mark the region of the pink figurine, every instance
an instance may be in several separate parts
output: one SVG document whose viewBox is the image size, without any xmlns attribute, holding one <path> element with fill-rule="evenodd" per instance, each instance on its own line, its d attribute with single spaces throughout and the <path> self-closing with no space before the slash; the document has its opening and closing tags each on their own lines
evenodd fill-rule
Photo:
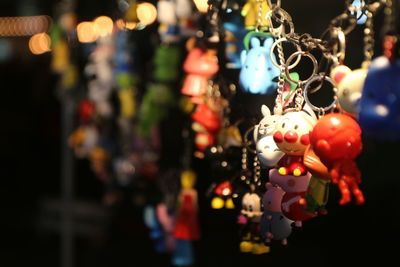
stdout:
<svg viewBox="0 0 400 267">
<path fill-rule="evenodd" d="M 361 204 L 365 202 L 363 194 L 358 185 L 361 181 L 361 174 L 354 159 L 362 152 L 361 130 L 357 122 L 347 115 L 338 113 L 331 113 L 321 118 L 315 126 L 310 135 L 311 146 L 324 165 L 326 165 L 328 169 L 333 183 L 338 185 L 342 195 L 342 197 L 339 203 L 342 205 L 351 201 L 351 192 L 355 197 L 356 204 Z"/>
<path fill-rule="evenodd" d="M 271 169 L 269 173 L 270 182 L 281 187 L 285 193 L 283 196 L 281 206 L 283 214 L 289 219 L 294 221 L 297 227 L 302 227 L 302 221 L 309 219 L 316 216 L 316 213 L 307 211 L 306 208 L 307 204 L 305 198 L 311 176 L 311 174 L 307 172 L 307 174 L 299 176 L 285 175 L 280 175 L 277 169 Z"/>
</svg>

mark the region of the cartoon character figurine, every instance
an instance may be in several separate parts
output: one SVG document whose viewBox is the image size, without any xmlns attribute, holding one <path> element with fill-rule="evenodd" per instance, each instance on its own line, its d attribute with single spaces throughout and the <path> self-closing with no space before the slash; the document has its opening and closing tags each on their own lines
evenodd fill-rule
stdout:
<svg viewBox="0 0 400 267">
<path fill-rule="evenodd" d="M 226 66 L 229 69 L 240 69 L 241 65 L 240 52 L 244 49 L 242 41 L 247 31 L 243 28 L 243 24 L 241 16 L 234 11 L 229 14 L 228 20 L 224 21 L 223 25 L 225 32 L 225 36 L 224 40 L 226 45 L 225 46 L 225 53 L 227 61 Z"/>
<path fill-rule="evenodd" d="M 264 117 L 254 129 L 254 140 L 256 144 L 256 148 L 257 156 L 261 164 L 261 166 L 265 168 L 270 167 L 275 167 L 284 154 L 277 146 L 273 138 L 273 134 L 275 131 L 276 123 L 280 116 L 278 115 L 272 115 L 268 107 L 262 104 L 261 111 Z"/>
<path fill-rule="evenodd" d="M 363 68 L 357 69 L 352 71 L 351 69 L 344 65 L 339 65 L 331 70 L 331 77 L 335 82 L 337 86 L 337 94 L 339 103 L 341 107 L 347 112 L 355 115 L 358 111 L 359 100 L 360 100 L 365 79 L 368 71 L 367 68 Z"/>
<path fill-rule="evenodd" d="M 207 90 L 208 82 L 209 78 L 213 75 L 217 73 L 219 69 L 218 62 L 216 55 L 216 51 L 212 49 L 204 50 L 197 48 L 193 48 L 189 53 L 186 58 L 183 67 L 184 71 L 187 73 L 181 92 L 182 94 L 190 96 L 189 101 L 196 104 L 201 104 L 203 101 L 203 96 Z"/>
<path fill-rule="evenodd" d="M 295 221 L 296 227 L 301 227 L 303 221 L 307 220 L 316 216 L 316 212 L 310 212 L 306 209 L 307 203 L 305 198 L 310 180 L 311 176 L 310 172 L 306 172 L 306 174 L 298 176 L 288 175 L 283 175 L 279 174 L 277 169 L 275 168 L 269 171 L 269 175 L 270 181 L 273 185 L 278 185 L 285 192 L 282 199 L 281 208 L 284 216 L 291 220 Z"/>
<path fill-rule="evenodd" d="M 310 143 L 315 153 L 320 159 L 323 164 L 328 168 L 331 179 L 333 183 L 338 185 L 342 195 L 339 203 L 343 205 L 351 201 L 351 194 L 354 195 L 356 203 L 360 204 L 364 203 L 364 196 L 358 185 L 361 181 L 361 174 L 354 159 L 362 152 L 361 130 L 356 121 L 347 115 L 336 113 L 332 113 L 321 117 L 310 134 Z"/>
<path fill-rule="evenodd" d="M 240 251 L 245 253 L 250 252 L 254 254 L 264 254 L 269 252 L 270 248 L 263 243 L 263 239 L 261 237 L 260 224 L 261 218 L 263 214 L 262 209 L 262 205 L 260 196 L 256 193 L 247 193 L 243 195 L 242 203 L 242 207 L 241 214 L 238 219 L 238 223 L 244 226 L 243 229 L 244 234 L 242 240 L 240 244 Z"/>
<path fill-rule="evenodd" d="M 233 201 L 231 197 L 233 191 L 233 187 L 229 181 L 222 181 L 214 188 L 213 192 L 215 196 L 212 200 L 211 203 L 211 207 L 214 209 L 220 209 L 224 207 L 228 209 L 232 209 L 235 207 Z"/>
<path fill-rule="evenodd" d="M 198 105 L 195 111 L 192 115 L 193 122 L 192 127 L 196 133 L 195 140 L 195 144 L 198 150 L 202 151 L 208 146 L 212 145 L 214 142 L 219 129 L 221 128 L 222 122 L 222 115 L 219 113 L 213 111 L 207 104 L 203 103 L 203 104 Z"/>
<path fill-rule="evenodd" d="M 198 240 L 200 237 L 200 229 L 198 219 L 198 202 L 197 193 L 194 187 L 196 180 L 196 174 L 190 170 L 184 170 L 181 175 L 181 191 L 178 200 L 178 207 L 173 235 L 176 239 L 176 246 L 172 260 L 173 264 L 180 266 L 193 264 L 193 253 L 192 242 Z"/>
<path fill-rule="evenodd" d="M 274 40 L 272 36 L 267 34 L 263 34 L 264 40 L 262 46 L 259 37 L 250 32 L 246 36 L 244 40 L 245 46 L 247 45 L 247 49 L 241 52 L 241 59 L 242 65 L 239 78 L 240 79 L 240 83 L 245 92 L 256 94 L 270 94 L 274 93 L 277 87 L 277 83 L 272 80 L 279 75 L 279 69 L 270 61 L 270 51 Z M 251 46 L 250 50 L 248 44 L 246 44 L 248 41 Z"/>
<path fill-rule="evenodd" d="M 314 112 L 306 105 L 304 109 L 300 111 L 290 111 L 281 116 L 276 125 L 276 130 L 273 136 L 275 142 L 279 149 L 285 154 L 278 163 L 279 170 L 279 174 L 284 175 L 292 175 L 297 176 L 306 175 L 307 170 L 303 162 L 303 156 L 306 149 L 309 144 L 309 134 L 316 122 L 316 118 Z"/>
<path fill-rule="evenodd" d="M 263 217 L 262 217 L 260 225 L 261 225 L 261 232 L 267 243 L 271 242 L 273 240 L 280 240 L 283 245 L 287 245 L 287 237 L 291 234 L 292 230 L 292 226 L 293 221 L 285 217 L 282 212 L 281 205 L 283 197 L 285 193 L 281 188 L 277 186 L 273 186 L 273 184 L 268 182 L 266 186 L 267 191 L 264 193 L 262 201 L 264 209 Z"/>
<path fill-rule="evenodd" d="M 382 140 L 398 140 L 400 137 L 400 121 L 397 119 L 400 115 L 400 60 L 398 60 L 391 62 L 384 57 L 380 57 L 373 60 L 366 79 L 362 97 L 360 101 L 359 119 L 359 123 L 364 133 L 372 137 Z"/>
</svg>

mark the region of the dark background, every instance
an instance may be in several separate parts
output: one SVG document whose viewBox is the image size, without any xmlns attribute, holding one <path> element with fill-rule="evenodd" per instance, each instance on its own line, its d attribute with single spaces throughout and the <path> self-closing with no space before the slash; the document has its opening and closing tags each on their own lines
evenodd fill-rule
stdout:
<svg viewBox="0 0 400 267">
<path fill-rule="evenodd" d="M 60 240 L 57 227 L 57 216 L 43 212 L 43 199 L 58 200 L 61 192 L 61 151 L 60 102 L 56 93 L 56 79 L 49 70 L 50 55 L 32 56 L 28 50 L 27 38 L 8 38 L 14 47 L 11 59 L 0 63 L 0 150 L 1 185 L 0 190 L 0 266 L 60 266 Z M 303 228 L 294 232 L 290 238 L 288 247 L 273 246 L 271 254 L 261 256 L 243 255 L 238 252 L 238 229 L 235 223 L 237 213 L 213 211 L 208 208 L 207 199 L 201 196 L 201 222 L 203 238 L 195 244 L 198 266 L 238 266 L 287 265 L 312 266 L 365 265 L 373 262 L 393 266 L 398 260 L 398 243 L 399 234 L 398 217 L 400 167 L 398 163 L 400 147 L 399 142 L 384 142 L 364 137 L 364 150 L 358 161 L 363 177 L 362 187 L 367 201 L 363 206 L 348 205 L 339 207 L 337 189 L 333 188 L 328 208 L 329 214 L 305 222 Z M 87 223 L 89 230 L 82 234 L 77 233 L 75 241 L 76 266 L 169 266 L 169 256 L 156 254 L 148 237 L 147 229 L 143 224 L 140 210 L 121 204 L 106 214 L 111 214 L 111 219 L 105 223 L 100 220 Z M 292 15 L 297 32 L 306 32 L 318 37 L 328 25 L 330 20 L 343 11 L 344 1 L 316 0 L 303 1 L 285 0 L 282 7 Z M 86 163 L 78 162 L 75 184 L 76 197 L 91 203 L 102 212 L 101 204 L 102 187 L 90 172 Z M 14 1 L 2 0 L 0 6 L 0 16 L 21 16 L 21 4 L 31 4 L 36 7 L 37 14 L 24 15 L 53 14 L 55 1 Z M 80 0 L 77 11 L 81 20 L 91 19 L 98 15 L 110 13 L 114 1 Z M 362 31 L 359 26 L 349 37 L 346 63 L 352 68 L 358 68 L 362 60 Z M 245 96 L 242 103 L 245 112 L 257 114 L 260 103 L 271 103 L 273 98 Z M 208 186 L 200 174 L 199 185 L 200 192 Z M 379 54 L 379 20 L 377 21 L 377 51 Z M 52 227 L 45 223 L 50 216 L 55 216 Z M 197 167 L 205 167 L 204 162 L 194 162 Z"/>
</svg>

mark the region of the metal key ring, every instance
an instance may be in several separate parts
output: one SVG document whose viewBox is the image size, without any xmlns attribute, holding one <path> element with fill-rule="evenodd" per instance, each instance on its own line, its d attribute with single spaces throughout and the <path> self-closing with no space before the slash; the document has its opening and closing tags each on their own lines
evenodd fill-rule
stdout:
<svg viewBox="0 0 400 267">
<path fill-rule="evenodd" d="M 283 37 L 281 38 L 276 40 L 271 47 L 270 54 L 270 58 L 272 62 L 275 66 L 279 68 L 280 66 L 276 61 L 273 55 L 274 55 L 274 50 L 277 45 L 282 42 L 286 42 L 285 41 L 293 44 L 296 46 L 297 52 L 298 52 L 302 51 L 300 46 L 297 43 L 291 42 L 285 37 Z M 292 65 L 288 66 L 288 69 L 291 69 L 297 66 L 301 59 L 301 55 L 298 55 L 297 59 L 296 60 Z M 284 64 L 284 62 L 280 63 L 283 64 Z"/>
<path fill-rule="evenodd" d="M 338 48 L 334 50 L 333 50 L 332 54 L 330 54 L 326 52 L 323 53 L 325 57 L 329 58 L 333 56 L 337 58 L 338 62 L 343 62 L 345 58 L 346 48 L 346 41 L 345 34 L 341 28 L 337 27 L 330 27 L 332 28 L 328 28 L 322 35 L 320 40 L 324 40 L 324 38 L 327 34 L 332 32 L 333 30 L 336 35 L 337 42 L 335 44 Z"/>
<path fill-rule="evenodd" d="M 309 100 L 308 95 L 308 91 L 311 84 L 316 81 L 322 81 L 324 78 L 324 80 L 329 82 L 333 87 L 334 93 L 336 90 L 335 85 L 333 81 L 330 77 L 322 75 L 315 75 L 315 76 L 308 80 L 304 87 L 303 92 L 303 96 L 306 103 L 315 111 L 320 112 L 321 110 L 325 112 L 332 109 L 333 108 L 337 105 L 337 100 L 334 96 L 334 99 L 332 103 L 328 106 L 323 108 L 313 105 Z"/>
<path fill-rule="evenodd" d="M 267 0 L 268 5 L 271 9 L 273 6 L 277 6 L 280 7 L 281 5 L 281 0 L 277 0 L 275 4 L 274 3 L 273 4 L 271 0 Z"/>
<path fill-rule="evenodd" d="M 318 68 L 318 63 L 314 56 L 308 52 L 304 51 L 298 51 L 289 56 L 285 64 L 285 70 L 286 78 L 290 81 L 296 84 L 304 83 L 308 81 L 317 74 Z M 313 66 L 313 71 L 311 75 L 306 79 L 297 81 L 293 80 L 292 79 L 290 75 L 288 66 L 290 66 L 290 65 L 293 60 L 295 56 L 296 58 L 298 55 L 305 56 L 311 59 Z"/>
<path fill-rule="evenodd" d="M 268 21 L 269 27 L 270 32 L 275 36 L 286 36 L 294 33 L 294 25 L 291 18 L 290 14 L 278 6 L 268 11 L 265 17 Z M 275 21 L 279 23 L 279 27 L 273 27 L 273 23 L 272 19 L 274 17 Z M 279 18 L 275 15 L 276 13 L 280 14 L 281 18 Z M 290 28 L 287 32 L 286 28 L 286 25 Z"/>
</svg>

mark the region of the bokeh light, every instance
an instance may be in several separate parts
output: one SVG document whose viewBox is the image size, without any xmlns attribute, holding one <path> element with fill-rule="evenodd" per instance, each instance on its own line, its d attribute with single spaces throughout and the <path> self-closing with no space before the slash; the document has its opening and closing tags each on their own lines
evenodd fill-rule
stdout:
<svg viewBox="0 0 400 267">
<path fill-rule="evenodd" d="M 82 22 L 77 25 L 77 34 L 79 42 L 86 43 L 88 43 L 93 42 L 97 40 L 99 36 L 98 32 L 95 29 L 94 24 L 93 22 L 85 21 L 83 22 Z"/>
<path fill-rule="evenodd" d="M 108 35 L 112 34 L 113 28 L 113 22 L 111 18 L 106 16 L 99 16 L 93 21 L 94 25 L 94 29 L 98 34 L 98 35 L 103 37 Z"/>
<path fill-rule="evenodd" d="M 39 16 L 14 17 L 0 17 L 0 36 L 28 36 L 43 32 L 47 32 L 50 26 L 51 26 L 52 20 L 49 16 L 45 15 Z"/>
<path fill-rule="evenodd" d="M 195 5 L 196 7 L 199 11 L 199 12 L 203 13 L 207 13 L 208 9 L 208 0 L 194 0 Z"/>
<path fill-rule="evenodd" d="M 43 54 L 43 53 L 51 51 L 50 47 L 51 43 L 51 39 L 49 35 L 48 34 L 43 32 L 44 33 L 39 33 L 32 36 L 29 41 L 29 48 L 32 53 L 36 55 Z"/>
<path fill-rule="evenodd" d="M 145 2 L 144 2 L 137 4 L 137 13 L 138 19 L 139 19 L 141 24 L 145 25 L 149 25 L 153 23 L 156 20 L 157 16 L 157 10 L 155 6 L 153 4 Z"/>
</svg>

